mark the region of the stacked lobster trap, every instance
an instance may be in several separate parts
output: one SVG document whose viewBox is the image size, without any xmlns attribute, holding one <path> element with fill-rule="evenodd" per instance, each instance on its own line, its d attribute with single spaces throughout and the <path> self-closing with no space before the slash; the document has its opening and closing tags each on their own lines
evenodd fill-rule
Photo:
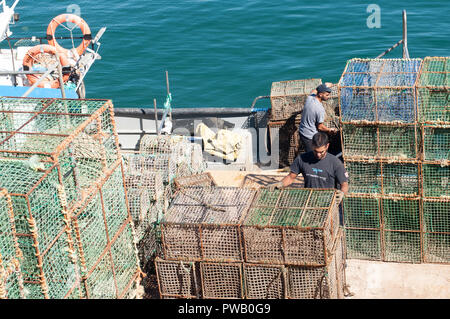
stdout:
<svg viewBox="0 0 450 319">
<path fill-rule="evenodd" d="M 136 230 L 136 238 L 138 242 L 139 254 L 141 265 L 145 266 L 152 257 L 158 252 L 160 245 L 160 233 L 159 224 L 165 211 L 168 207 L 176 185 L 176 178 L 183 178 L 192 179 L 206 169 L 200 144 L 191 143 L 185 136 L 167 136 L 146 135 L 141 139 L 139 151 L 123 151 L 122 155 L 124 166 L 126 189 L 131 214 Z"/>
<path fill-rule="evenodd" d="M 450 263 L 450 57 L 428 57 L 424 59 L 417 86 L 418 96 L 419 121 L 422 131 L 422 163 L 421 172 L 422 192 L 424 261 L 435 263 Z"/>
<path fill-rule="evenodd" d="M 443 234 L 430 245 L 427 238 L 436 237 L 427 235 L 428 197 L 443 200 L 448 190 L 444 176 L 449 175 L 443 162 L 433 162 L 434 154 L 448 153 L 448 144 L 445 150 L 445 127 L 436 127 L 428 120 L 424 119 L 424 114 L 435 114 L 439 111 L 431 111 L 429 102 L 425 102 L 433 88 L 417 88 L 417 83 L 422 83 L 428 65 L 432 64 L 427 57 L 423 63 L 421 59 L 354 59 L 349 61 L 339 83 L 340 107 L 342 130 L 342 145 L 345 164 L 350 177 L 350 191 L 344 202 L 346 237 L 349 258 L 415 263 L 428 262 L 449 262 L 449 241 Z M 441 250 L 437 258 L 429 256 L 430 250 Z M 441 210 L 440 217 L 433 222 L 439 223 L 439 218 L 444 218 L 447 210 Z M 435 108 L 444 114 L 444 107 L 441 105 Z"/>
<path fill-rule="evenodd" d="M 160 294 L 164 298 L 202 298 L 209 299 L 246 298 L 250 299 L 275 298 L 309 299 L 316 298 L 343 298 L 345 279 L 344 267 L 345 257 L 345 247 L 343 233 L 339 226 L 339 216 L 338 207 L 340 200 L 338 192 L 331 190 L 289 189 L 270 191 L 266 189 L 255 190 L 247 188 L 217 187 L 185 187 L 179 189 L 162 223 L 163 255 L 155 261 Z"/>
<path fill-rule="evenodd" d="M 290 166 L 303 148 L 298 131 L 301 119 L 301 114 L 307 98 L 322 82 L 322 79 L 309 79 L 305 80 L 301 80 L 274 82 L 271 89 L 271 106 L 270 119 L 267 125 L 270 132 L 272 146 L 275 142 L 279 142 L 279 162 L 281 167 Z M 325 126 L 333 128 L 339 128 L 338 105 L 338 96 L 337 85 L 333 85 L 330 99 L 323 103 L 326 111 Z M 340 145 L 339 141 L 334 141 L 340 136 L 332 136 L 332 145 Z"/>
<path fill-rule="evenodd" d="M 109 100 L 84 100 L 1 98 L 0 103 L 0 185 L 11 199 L 15 225 L 15 234 L 21 254 L 20 265 L 25 297 L 32 299 L 47 298 L 57 299 L 66 298 L 130 298 L 136 296 L 141 274 L 136 249 L 133 223 L 128 207 L 123 171 L 114 119 L 113 106 Z"/>
</svg>

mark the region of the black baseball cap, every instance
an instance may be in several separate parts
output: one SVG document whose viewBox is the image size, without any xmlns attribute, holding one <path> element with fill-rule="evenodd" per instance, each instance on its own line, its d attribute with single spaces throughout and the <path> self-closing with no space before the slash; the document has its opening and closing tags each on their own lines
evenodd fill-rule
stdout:
<svg viewBox="0 0 450 319">
<path fill-rule="evenodd" d="M 331 88 L 328 87 L 324 84 L 322 84 L 318 86 L 316 90 L 317 90 L 318 94 L 319 93 L 327 92 L 330 93 L 332 92 Z"/>
</svg>

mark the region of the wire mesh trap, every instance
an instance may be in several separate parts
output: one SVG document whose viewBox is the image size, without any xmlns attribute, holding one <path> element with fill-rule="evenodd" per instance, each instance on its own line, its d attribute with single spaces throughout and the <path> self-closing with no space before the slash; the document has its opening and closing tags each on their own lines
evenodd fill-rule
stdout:
<svg viewBox="0 0 450 319">
<path fill-rule="evenodd" d="M 305 80 L 299 80 L 275 82 L 272 83 L 271 92 L 271 103 L 272 107 L 271 111 L 270 120 L 275 121 L 286 120 L 296 113 L 301 112 L 303 109 L 307 96 L 322 83 L 322 79 L 307 79 Z"/>
<path fill-rule="evenodd" d="M 350 193 L 361 194 L 380 194 L 396 196 L 411 197 L 418 196 L 420 188 L 420 166 L 419 162 L 386 161 L 364 160 L 351 160 L 347 159 L 345 164 L 349 177 L 349 189 Z"/>
<path fill-rule="evenodd" d="M 0 189 L 0 299 L 25 299 L 25 293 L 23 283 L 23 279 L 20 266 L 20 262 L 23 258 L 17 239 L 17 235 L 15 227 L 13 207 L 11 198 L 6 189 Z"/>
<path fill-rule="evenodd" d="M 136 238 L 131 216 L 128 211 L 125 193 L 119 193 L 120 189 L 117 185 L 123 185 L 123 174 L 121 160 L 117 160 L 113 170 L 107 173 L 107 178 L 101 181 L 92 189 L 88 199 L 72 212 L 72 217 L 76 242 L 76 248 L 79 255 L 84 287 L 87 298 L 93 299 L 114 298 L 122 298 L 129 293 L 129 289 L 139 280 L 140 272 L 138 254 L 136 246 Z"/>
<path fill-rule="evenodd" d="M 344 236 L 342 230 L 336 239 L 331 260 L 327 266 L 319 267 L 291 266 L 287 266 L 288 296 L 289 299 L 342 299 L 344 296 L 344 288 L 346 284 L 345 273 L 345 255 L 346 257 Z"/>
<path fill-rule="evenodd" d="M 201 262 L 200 266 L 202 282 L 202 294 L 204 299 L 244 299 L 244 287 L 243 278 L 242 263 L 221 263 Z"/>
<path fill-rule="evenodd" d="M 254 174 L 249 174 L 245 176 L 240 187 L 244 188 L 248 188 L 257 189 L 266 187 L 270 184 L 274 183 L 279 182 L 284 179 L 285 175 L 276 175 Z M 304 181 L 302 175 L 300 174 L 291 185 L 292 188 L 304 188 Z"/>
<path fill-rule="evenodd" d="M 423 64 L 417 84 L 419 111 L 419 120 L 421 123 L 442 124 L 450 124 L 450 115 L 449 111 L 450 103 L 450 80 L 449 75 L 450 71 L 449 64 L 449 57 L 426 57 L 423 62 Z"/>
<path fill-rule="evenodd" d="M 140 269 L 135 247 L 133 229 L 127 203 L 123 171 L 115 126 L 113 107 L 110 101 L 96 100 L 0 98 L 1 125 L 0 148 L 0 187 L 5 187 L 11 197 L 18 242 L 24 259 L 20 264 L 26 297 L 31 299 L 46 298 L 121 298 L 135 296 L 134 290 L 139 284 Z"/>
<path fill-rule="evenodd" d="M 398 125 L 394 126 L 390 125 L 350 124 L 343 124 L 343 154 L 346 159 L 374 159 L 397 160 L 418 160 L 420 155 L 420 133 L 418 127 L 414 124 Z"/>
<path fill-rule="evenodd" d="M 293 162 L 297 156 L 304 148 L 300 141 L 298 130 L 300 122 L 300 116 L 296 116 L 298 117 L 291 118 L 285 121 L 272 121 L 268 123 L 267 127 L 270 133 L 270 138 L 271 148 L 277 141 L 279 148 L 278 159 L 280 167 L 290 166 Z"/>
<path fill-rule="evenodd" d="M 443 162 L 447 161 L 450 162 L 450 125 L 424 125 L 422 133 L 423 135 L 423 161 L 436 161 Z"/>
<path fill-rule="evenodd" d="M 171 260 L 208 261 L 242 261 L 241 233 L 239 229 L 242 220 L 255 194 L 254 190 L 228 187 L 186 187 L 177 191 L 169 209 L 163 219 L 161 226 L 163 249 L 165 259 Z"/>
<path fill-rule="evenodd" d="M 30 99 L 14 98 L 2 98 L 0 102 L 0 113 L 6 120 L 3 125 L 0 146 L 0 156 L 24 159 L 31 159 L 36 169 L 40 167 L 42 161 L 56 162 L 63 179 L 62 183 L 65 189 L 69 208 L 76 202 L 84 200 L 86 189 L 98 179 L 104 177 L 103 172 L 109 168 L 119 156 L 118 152 L 119 148 L 113 113 L 113 106 L 110 101 L 102 100 Z"/>
<path fill-rule="evenodd" d="M 154 155 L 158 155 L 165 159 L 165 163 L 169 168 L 168 182 L 173 182 L 173 178 L 188 176 L 203 173 L 206 167 L 206 164 L 203 159 L 203 155 L 201 145 L 189 141 L 188 137 L 176 135 L 164 135 L 160 136 L 152 135 L 144 135 L 140 143 L 140 152 Z"/>
<path fill-rule="evenodd" d="M 159 258 L 155 260 L 159 290 L 162 298 L 193 298 L 216 299 L 314 299 L 343 298 L 346 284 L 345 273 L 346 245 L 343 230 L 339 228 L 339 233 L 331 251 L 331 257 L 327 266 L 296 266 L 281 264 L 276 265 L 270 264 L 239 262 L 205 262 L 181 261 L 170 261 Z"/>
<path fill-rule="evenodd" d="M 217 186 L 211 174 L 209 173 L 202 173 L 204 174 L 199 174 L 188 176 L 177 178 L 174 181 L 175 186 L 177 189 L 194 186 L 203 187 L 212 187 Z"/>
<path fill-rule="evenodd" d="M 163 298 L 181 298 L 190 299 L 199 297 L 201 283 L 197 267 L 194 262 L 172 261 L 167 261 L 157 257 L 155 261 L 160 296 Z"/>
<path fill-rule="evenodd" d="M 360 122 L 409 123 L 413 123 L 417 120 L 416 103 L 416 95 L 414 87 L 422 61 L 421 59 L 353 59 L 348 61 L 345 69 L 338 84 L 340 99 L 340 111 L 342 123 Z"/>
<path fill-rule="evenodd" d="M 339 221 L 339 215 L 338 206 L 340 201 L 335 190 L 297 189 L 287 189 L 271 191 L 264 189 L 259 189 L 242 225 L 245 251 L 245 261 L 250 262 L 277 264 L 310 265 L 317 266 L 326 265 L 338 233 Z"/>
</svg>

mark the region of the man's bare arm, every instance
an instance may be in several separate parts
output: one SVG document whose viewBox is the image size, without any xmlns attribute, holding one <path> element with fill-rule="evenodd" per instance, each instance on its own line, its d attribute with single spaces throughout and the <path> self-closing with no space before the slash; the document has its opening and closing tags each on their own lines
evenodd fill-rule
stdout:
<svg viewBox="0 0 450 319">
<path fill-rule="evenodd" d="M 347 182 L 343 182 L 341 185 L 341 191 L 346 195 L 348 193 L 349 187 L 349 183 Z"/>
<path fill-rule="evenodd" d="M 289 175 L 288 175 L 281 181 L 283 185 L 283 187 L 286 187 L 292 184 L 295 180 L 297 176 L 298 175 L 290 171 Z"/>
<path fill-rule="evenodd" d="M 321 123 L 317 125 L 317 129 L 320 131 L 327 133 L 333 134 L 337 133 L 337 130 L 335 129 L 331 129 L 327 127 L 322 123 Z"/>
</svg>

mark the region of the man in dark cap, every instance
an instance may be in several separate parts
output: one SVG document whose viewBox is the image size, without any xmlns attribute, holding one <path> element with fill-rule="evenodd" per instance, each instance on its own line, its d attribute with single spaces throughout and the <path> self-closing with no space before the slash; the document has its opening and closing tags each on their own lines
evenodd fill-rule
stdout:
<svg viewBox="0 0 450 319">
<path fill-rule="evenodd" d="M 312 146 L 312 139 L 315 134 L 319 132 L 322 132 L 330 134 L 336 134 L 338 130 L 329 128 L 324 125 L 325 117 L 326 113 L 322 103 L 323 101 L 327 101 L 331 96 L 331 83 L 328 83 L 319 85 L 312 95 L 308 96 L 304 108 L 302 112 L 302 116 L 299 128 L 299 133 L 301 141 L 305 148 L 305 152 L 309 152 L 313 151 Z"/>
</svg>

